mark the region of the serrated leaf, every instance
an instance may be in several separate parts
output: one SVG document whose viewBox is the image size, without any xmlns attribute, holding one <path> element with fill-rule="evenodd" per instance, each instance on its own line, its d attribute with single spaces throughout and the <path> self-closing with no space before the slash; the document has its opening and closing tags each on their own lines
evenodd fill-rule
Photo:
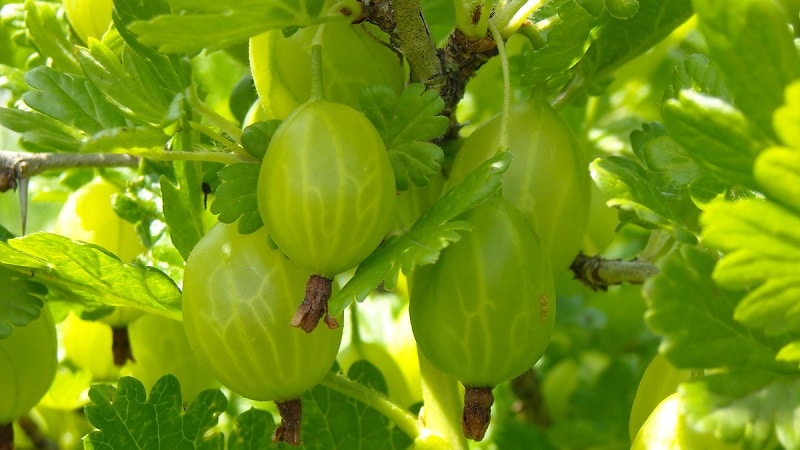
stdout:
<svg viewBox="0 0 800 450">
<path fill-rule="evenodd" d="M 741 0 L 734 2 L 727 0 L 692 0 L 698 19 L 698 25 L 707 43 L 711 57 L 723 73 L 734 96 L 736 106 L 761 130 L 771 130 L 773 111 L 783 103 L 784 88 L 792 81 L 800 77 L 800 58 L 785 16 L 778 2 L 771 0 Z"/>
<path fill-rule="evenodd" d="M 732 96 L 724 80 L 719 74 L 716 68 L 713 64 L 706 56 L 696 53 L 691 55 L 674 69 L 671 83 L 665 92 L 665 98 L 677 98 L 680 92 L 684 90 L 688 90 L 709 95 L 720 99 L 728 103 L 732 103 Z"/>
<path fill-rule="evenodd" d="M 84 72 L 96 87 L 113 102 L 119 105 L 131 115 L 135 116 L 138 121 L 155 124 L 160 123 L 168 104 L 163 95 L 159 95 L 164 89 L 157 85 L 153 86 L 153 82 L 145 84 L 148 80 L 147 74 L 138 73 L 139 64 L 135 64 L 134 60 L 142 58 L 131 51 L 124 51 L 125 64 L 104 44 L 95 40 L 90 42 L 88 49 L 79 46 L 77 54 Z"/>
<path fill-rule="evenodd" d="M 800 82 L 794 82 L 787 87 L 785 93 L 785 104 L 776 110 L 773 117 L 773 125 L 776 133 L 784 144 L 796 150 L 800 150 L 800 118 Z"/>
<path fill-rule="evenodd" d="M 137 34 L 142 43 L 158 48 L 163 53 L 193 53 L 203 49 L 212 50 L 220 49 L 245 41 L 251 37 L 271 29 L 293 27 L 302 27 L 324 22 L 332 17 L 319 17 L 323 2 L 319 0 L 246 0 L 233 3 L 226 3 L 205 1 L 189 2 L 178 0 L 171 0 L 172 14 L 162 14 L 147 20 L 130 23 L 129 29 Z"/>
<path fill-rule="evenodd" d="M 4 267 L 0 267 L 0 286 L 4 286 L 0 294 L 0 339 L 8 337 L 12 330 L 12 326 L 19 327 L 26 325 L 40 316 L 41 308 L 45 306 L 42 298 L 48 291 L 40 284 L 28 278 L 24 278 L 18 274 Z"/>
<path fill-rule="evenodd" d="M 406 449 L 411 443 L 411 439 L 401 432 L 394 423 L 374 409 L 359 401 L 322 385 L 319 385 L 301 396 L 303 404 L 303 425 L 302 432 L 303 448 L 310 450 L 347 450 L 357 448 L 394 450 Z M 342 377 L 339 375 L 328 375 L 328 377 Z"/>
<path fill-rule="evenodd" d="M 26 80 L 33 89 L 23 95 L 23 99 L 27 105 L 36 110 L 82 131 L 88 136 L 107 128 L 126 126 L 125 120 L 117 108 L 108 102 L 105 98 L 85 77 L 58 72 L 51 68 L 42 66 L 31 70 L 26 75 Z"/>
<path fill-rule="evenodd" d="M 127 306 L 179 320 L 181 316 L 180 300 L 181 294 L 174 282 L 160 271 L 153 268 L 124 263 L 117 257 L 94 245 L 74 241 L 56 234 L 40 232 L 9 240 L 5 243 L 0 243 L 0 265 L 24 275 L 32 277 L 48 289 L 48 300 L 57 300 L 94 307 L 101 306 Z"/>
<path fill-rule="evenodd" d="M 484 162 L 466 177 L 464 181 L 447 192 L 426 211 L 405 234 L 392 237 L 360 264 L 354 276 L 347 283 L 329 302 L 330 315 L 339 316 L 352 300 L 362 301 L 383 279 L 393 279 L 401 267 L 409 269 L 417 264 L 423 264 L 435 261 L 435 255 L 451 241 L 457 239 L 459 234 L 454 231 L 465 229 L 458 224 L 448 223 L 458 216 L 500 192 L 503 175 L 507 170 L 511 162 L 511 153 L 503 152 Z"/>
<path fill-rule="evenodd" d="M 800 215 L 800 152 L 786 148 L 774 147 L 763 151 L 756 161 L 754 168 L 754 175 L 763 192 L 773 199 L 792 209 Z"/>
<path fill-rule="evenodd" d="M 669 136 L 682 145 L 693 159 L 720 178 L 749 187 L 753 187 L 752 168 L 756 157 L 768 144 L 762 133 L 738 110 L 731 105 L 717 98 L 691 91 L 685 90 L 679 93 L 678 98 L 665 101 L 662 106 L 662 114 Z"/>
<path fill-rule="evenodd" d="M 728 290 L 716 285 L 711 276 L 716 264 L 712 257 L 693 246 L 683 245 L 661 262 L 659 274 L 646 282 L 643 291 L 649 307 L 646 316 L 646 323 L 655 333 L 663 336 L 662 350 L 678 368 L 718 368 L 722 367 L 772 371 L 786 370 L 786 365 L 775 362 L 776 344 L 765 337 L 734 320 L 734 310 L 743 296 L 742 292 Z"/>
<path fill-rule="evenodd" d="M 742 440 L 748 444 L 744 448 L 776 448 L 776 439 L 782 448 L 798 448 L 800 444 L 800 429 L 795 418 L 800 412 L 800 383 L 795 376 L 791 378 L 760 372 L 732 371 L 728 373 L 714 374 L 681 384 L 679 391 L 685 407 L 687 421 L 691 427 L 699 431 L 711 433 L 730 442 Z"/>
<path fill-rule="evenodd" d="M 260 168 L 258 164 L 240 163 L 227 166 L 218 172 L 218 176 L 222 182 L 215 192 L 216 197 L 210 207 L 212 213 L 218 215 L 217 219 L 221 222 L 229 224 L 239 220 L 237 228 L 240 233 L 249 234 L 259 229 L 263 224 L 257 202 L 257 187 Z"/>
<path fill-rule="evenodd" d="M 797 306 L 797 295 L 800 291 L 800 268 L 796 263 L 800 257 L 800 217 L 777 204 L 759 199 L 746 199 L 734 203 L 722 201 L 712 203 L 701 218 L 705 227 L 702 240 L 708 245 L 726 253 L 713 272 L 714 279 L 723 286 L 735 288 L 752 288 L 736 309 L 735 318 L 750 327 L 763 329 L 766 333 L 775 334 L 800 331 L 800 310 Z"/>
<path fill-rule="evenodd" d="M 426 186 L 430 178 L 439 172 L 444 155 L 443 150 L 430 141 L 442 135 L 448 126 L 448 119 L 440 115 L 444 107 L 444 102 L 435 90 L 425 90 L 424 85 L 417 83 L 408 86 L 398 98 L 391 89 L 378 87 L 365 90 L 360 99 L 360 104 L 364 113 L 380 133 L 386 145 L 393 167 L 398 191 L 406 190 L 411 182 L 418 186 Z"/>
<path fill-rule="evenodd" d="M 272 435 L 276 427 L 274 417 L 269 412 L 253 408 L 251 408 L 236 417 L 228 441 L 228 450 L 261 450 L 278 448 L 276 444 L 272 441 Z"/>
<path fill-rule="evenodd" d="M 218 418 L 227 408 L 227 399 L 219 390 L 202 391 L 184 411 L 179 382 L 173 375 L 166 375 L 157 381 L 147 398 L 143 383 L 134 378 L 125 376 L 119 380 L 116 388 L 110 385 L 95 385 L 88 391 L 91 402 L 84 410 L 91 424 L 100 430 L 90 432 L 84 439 L 85 449 L 115 449 L 132 448 L 151 449 L 158 448 L 182 450 L 209 449 L 223 450 L 225 437 L 218 433 L 207 433 L 218 422 Z"/>
<path fill-rule="evenodd" d="M 21 134 L 20 144 L 28 150 L 39 152 L 76 152 L 80 149 L 81 143 L 80 133 L 61 122 L 34 111 L 26 111 L 9 108 L 0 108 L 0 125 Z"/>
<path fill-rule="evenodd" d="M 59 70 L 70 73 L 79 74 L 81 70 L 72 52 L 73 45 L 67 39 L 65 31 L 62 27 L 62 22 L 57 18 L 58 6 L 52 3 L 25 0 L 25 19 L 26 31 L 43 59 L 50 58 Z"/>
<path fill-rule="evenodd" d="M 94 134 L 86 140 L 81 148 L 81 152 L 92 153 L 117 153 L 128 152 L 135 153 L 138 151 L 159 150 L 164 148 L 169 138 L 162 130 L 153 127 L 143 126 L 137 127 L 123 127 L 106 129 Z"/>
<path fill-rule="evenodd" d="M 644 222 L 660 225 L 666 224 L 664 215 L 669 216 L 669 209 L 663 196 L 658 193 L 644 168 L 633 160 L 623 157 L 609 157 L 597 159 L 590 164 L 592 176 L 599 188 L 611 198 L 606 205 L 632 211 Z"/>
</svg>

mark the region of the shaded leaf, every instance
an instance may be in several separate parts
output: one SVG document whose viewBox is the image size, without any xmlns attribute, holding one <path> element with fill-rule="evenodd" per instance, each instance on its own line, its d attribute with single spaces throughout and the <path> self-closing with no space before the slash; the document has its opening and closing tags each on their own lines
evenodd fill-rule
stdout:
<svg viewBox="0 0 800 450">
<path fill-rule="evenodd" d="M 734 2 L 726 0 L 692 0 L 698 19 L 698 24 L 708 46 L 711 57 L 724 75 L 734 97 L 735 105 L 761 130 L 771 130 L 773 111 L 783 103 L 784 89 L 791 81 L 800 77 L 800 58 L 785 16 L 778 2 L 771 0 L 742 0 Z"/>
<path fill-rule="evenodd" d="M 722 179 L 749 187 L 753 187 L 752 169 L 756 156 L 768 143 L 761 132 L 738 110 L 720 99 L 691 91 L 685 90 L 679 93 L 678 98 L 665 101 L 662 106 L 662 114 L 667 131 L 672 138 L 683 146 L 691 157 L 704 167 Z"/>
<path fill-rule="evenodd" d="M 729 290 L 716 285 L 711 277 L 716 264 L 712 257 L 693 246 L 683 245 L 661 262 L 659 274 L 645 283 L 644 292 L 649 308 L 646 314 L 647 325 L 656 333 L 663 336 L 662 350 L 678 368 L 745 368 L 749 370 L 770 371 L 786 370 L 787 366 L 775 361 L 778 344 L 757 333 L 734 320 L 734 311 L 743 296 L 742 292 Z"/>
<path fill-rule="evenodd" d="M 85 77 L 57 72 L 53 69 L 42 65 L 26 73 L 26 80 L 33 89 L 23 95 L 23 99 L 31 108 L 84 132 L 88 136 L 106 128 L 126 126 L 125 120 L 116 107 L 109 103 L 105 98 Z"/>
<path fill-rule="evenodd" d="M 221 222 L 229 224 L 239 220 L 237 230 L 243 234 L 249 234 L 264 226 L 257 204 L 257 187 L 260 168 L 258 164 L 240 163 L 227 166 L 218 172 L 218 176 L 222 182 L 215 192 L 216 197 L 210 207 L 212 213 L 218 215 L 217 219 Z"/>
<path fill-rule="evenodd" d="M 405 89 L 399 98 L 390 89 L 379 87 L 367 89 L 360 98 L 360 104 L 364 113 L 380 133 L 386 145 L 395 175 L 397 189 L 401 191 L 407 189 L 411 183 L 420 186 L 426 186 L 429 179 L 439 172 L 444 155 L 443 150 L 430 141 L 442 135 L 448 126 L 448 119 L 440 115 L 444 106 L 444 102 L 435 90 L 426 90 L 422 84 L 412 84 Z"/>
<path fill-rule="evenodd" d="M 0 293 L 0 339 L 8 337 L 12 330 L 12 326 L 21 327 L 36 319 L 40 316 L 41 310 L 45 305 L 42 299 L 47 292 L 46 288 L 40 284 L 28 278 L 24 278 L 18 274 L 4 267 L 0 267 L 0 286 L 4 286 Z"/>
<path fill-rule="evenodd" d="M 116 388 L 110 385 L 94 385 L 89 392 L 90 404 L 85 407 L 86 417 L 98 430 L 90 432 L 84 439 L 85 449 L 159 448 L 180 450 L 187 449 L 224 449 L 224 438 L 220 433 L 207 433 L 218 421 L 218 417 L 226 410 L 227 400 L 219 390 L 202 391 L 184 411 L 179 382 L 173 375 L 164 375 L 152 388 L 148 399 L 143 384 L 135 378 L 124 377 L 119 380 Z"/>
<path fill-rule="evenodd" d="M 795 418 L 800 412 L 800 383 L 796 376 L 792 377 L 753 371 L 731 371 L 729 372 L 705 376 L 682 384 L 679 391 L 685 407 L 688 424 L 697 431 L 712 433 L 719 438 L 732 442 L 742 440 L 748 444 L 745 448 L 776 448 L 776 439 L 781 448 L 798 448 L 800 444 L 800 429 Z"/>
</svg>

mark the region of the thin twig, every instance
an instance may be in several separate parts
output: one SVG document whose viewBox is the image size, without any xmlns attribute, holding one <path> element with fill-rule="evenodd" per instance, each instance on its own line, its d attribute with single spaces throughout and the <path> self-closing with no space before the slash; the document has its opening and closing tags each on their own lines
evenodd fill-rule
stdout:
<svg viewBox="0 0 800 450">
<path fill-rule="evenodd" d="M 82 153 L 35 153 L 0 150 L 0 192 L 4 192 L 10 189 L 16 189 L 20 179 L 26 179 L 48 170 L 81 167 L 136 167 L 140 161 L 138 157 L 126 154 Z"/>
<path fill-rule="evenodd" d="M 626 283 L 635 284 L 642 284 L 649 278 L 659 273 L 657 266 L 649 262 L 636 259 L 631 260 L 607 259 L 597 256 L 587 256 L 580 253 L 569 268 L 573 271 L 575 277 L 594 290 L 607 290 L 608 286 Z"/>
</svg>

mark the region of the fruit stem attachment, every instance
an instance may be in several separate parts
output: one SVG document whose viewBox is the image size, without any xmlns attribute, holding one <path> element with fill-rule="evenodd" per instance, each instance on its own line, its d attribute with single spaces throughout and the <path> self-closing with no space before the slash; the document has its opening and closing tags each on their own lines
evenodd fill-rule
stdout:
<svg viewBox="0 0 800 450">
<path fill-rule="evenodd" d="M 301 443 L 301 431 L 302 409 L 302 404 L 300 398 L 296 398 L 276 403 L 281 419 L 281 423 L 275 430 L 272 438 L 274 443 L 283 442 L 293 446 L 299 446 Z"/>
<path fill-rule="evenodd" d="M 13 422 L 6 424 L 0 424 L 0 450 L 13 450 L 14 438 Z"/>
<path fill-rule="evenodd" d="M 294 316 L 291 321 L 291 325 L 300 328 L 307 333 L 311 333 L 317 326 L 320 320 L 323 319 L 327 327 L 331 329 L 339 328 L 339 324 L 337 320 L 329 315 L 328 306 L 328 302 L 331 296 L 332 286 L 333 280 L 319 275 L 311 275 L 307 282 L 304 300 L 298 308 Z"/>
<path fill-rule="evenodd" d="M 124 365 L 129 360 L 134 361 L 133 353 L 130 344 L 130 340 L 127 326 L 123 326 L 121 327 L 112 327 L 112 348 L 113 358 L 115 366 L 120 367 Z"/>
<path fill-rule="evenodd" d="M 326 26 L 323 22 L 317 29 L 311 44 L 311 93 L 310 97 L 312 101 L 324 100 L 323 78 L 322 43 L 322 36 Z"/>
<path fill-rule="evenodd" d="M 491 407 L 494 401 L 492 387 L 473 387 L 465 386 L 464 403 L 462 419 L 462 429 L 465 437 L 477 441 L 482 440 L 489 425 L 491 416 Z"/>
<path fill-rule="evenodd" d="M 511 100 L 511 87 L 508 57 L 502 36 L 496 25 L 490 21 L 488 25 L 489 29 L 497 47 L 499 57 L 501 62 L 501 66 L 503 81 L 503 95 L 502 112 L 500 126 L 500 132 L 499 151 L 504 151 L 508 150 L 509 134 L 509 123 Z"/>
</svg>

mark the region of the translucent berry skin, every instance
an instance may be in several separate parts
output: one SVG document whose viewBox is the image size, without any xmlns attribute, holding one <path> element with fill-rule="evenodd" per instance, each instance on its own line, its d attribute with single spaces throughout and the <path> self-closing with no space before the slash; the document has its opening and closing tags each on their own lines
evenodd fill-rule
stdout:
<svg viewBox="0 0 800 450">
<path fill-rule="evenodd" d="M 22 327 L 12 327 L 11 335 L 0 340 L 0 425 L 11 423 L 37 405 L 48 390 L 55 376 L 57 365 L 57 341 L 55 324 L 46 304 L 39 318 Z"/>
<path fill-rule="evenodd" d="M 568 126 L 550 106 L 542 102 L 530 101 L 513 107 L 509 119 L 509 150 L 513 155 L 513 161 L 503 181 L 503 197 L 523 213 L 536 232 L 549 253 L 554 271 L 559 272 L 567 269 L 580 250 L 588 220 L 591 192 L 587 156 Z M 453 163 L 448 182 L 449 188 L 460 183 L 472 170 L 499 150 L 501 118 L 499 114 L 474 131 L 461 146 Z"/>
<path fill-rule="evenodd" d="M 235 225 L 217 224 L 205 235 L 192 251 L 186 265 L 183 292 L 183 321 L 188 341 L 198 358 L 209 367 L 216 378 L 223 384 L 244 397 L 262 401 L 282 401 L 296 397 L 318 383 L 333 364 L 341 341 L 342 329 L 330 330 L 322 327 L 309 334 L 290 326 L 290 321 L 303 295 L 308 273 L 293 264 L 279 252 L 269 248 L 265 229 L 246 235 L 239 234 Z"/>
<path fill-rule="evenodd" d="M 541 356 L 549 343 L 555 316 L 555 301 L 553 275 L 547 253 L 521 213 L 503 199 L 497 198 L 473 209 L 464 218 L 473 229 L 444 250 L 435 264 L 417 267 L 412 278 L 410 309 L 411 324 L 420 351 L 439 369 L 454 376 L 467 386 L 493 386 L 517 376 L 532 366 Z"/>
<path fill-rule="evenodd" d="M 378 246 L 392 225 L 396 193 L 394 175 L 383 141 L 375 128 L 360 112 L 345 105 L 321 101 L 305 103 L 282 123 L 271 140 L 259 174 L 257 198 L 260 212 L 269 233 L 282 252 L 298 265 L 315 274 L 330 278 L 357 265 Z"/>
</svg>

